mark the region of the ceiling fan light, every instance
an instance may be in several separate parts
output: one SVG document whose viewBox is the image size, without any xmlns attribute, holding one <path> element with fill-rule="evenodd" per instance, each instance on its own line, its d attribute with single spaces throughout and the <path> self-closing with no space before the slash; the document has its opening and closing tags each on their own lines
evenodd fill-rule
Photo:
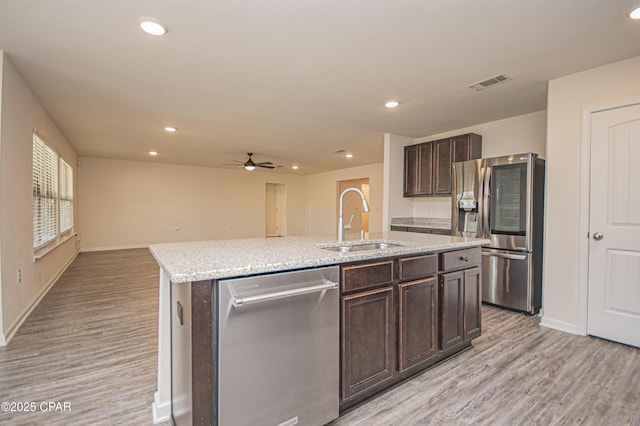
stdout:
<svg viewBox="0 0 640 426">
<path fill-rule="evenodd" d="M 628 13 L 628 15 L 631 19 L 636 20 L 640 20 L 640 5 L 638 5 L 632 10 Z"/>
<path fill-rule="evenodd" d="M 251 171 L 255 169 L 255 166 L 251 165 L 245 165 L 244 167 L 246 170 Z"/>
</svg>

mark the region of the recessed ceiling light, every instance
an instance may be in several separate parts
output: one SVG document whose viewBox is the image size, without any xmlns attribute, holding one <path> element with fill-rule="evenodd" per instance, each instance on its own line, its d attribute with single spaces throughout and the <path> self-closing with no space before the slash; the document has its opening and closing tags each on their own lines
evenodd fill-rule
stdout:
<svg viewBox="0 0 640 426">
<path fill-rule="evenodd" d="M 153 156 L 157 156 L 158 154 L 158 152 L 154 151 L 149 151 L 149 155 Z"/>
<path fill-rule="evenodd" d="M 177 130 L 177 128 L 168 126 L 169 127 L 164 127 L 164 130 L 167 132 L 176 132 Z"/>
<path fill-rule="evenodd" d="M 159 36 L 166 34 L 168 32 L 168 28 L 162 23 L 156 19 L 152 18 L 143 17 L 138 20 L 139 25 L 142 30 L 150 35 Z"/>
<path fill-rule="evenodd" d="M 350 153 L 348 153 L 344 155 L 346 156 L 344 157 L 349 158 L 353 158 L 354 155 Z"/>
<path fill-rule="evenodd" d="M 385 103 L 385 107 L 390 108 L 394 108 L 398 106 L 399 104 L 399 102 L 397 101 L 388 101 Z"/>
<path fill-rule="evenodd" d="M 292 168 L 294 170 L 298 170 L 299 168 L 299 166 L 295 165 L 293 165 Z"/>
<path fill-rule="evenodd" d="M 640 20 L 640 5 L 638 5 L 628 13 L 628 16 L 632 19 L 636 20 Z"/>
</svg>

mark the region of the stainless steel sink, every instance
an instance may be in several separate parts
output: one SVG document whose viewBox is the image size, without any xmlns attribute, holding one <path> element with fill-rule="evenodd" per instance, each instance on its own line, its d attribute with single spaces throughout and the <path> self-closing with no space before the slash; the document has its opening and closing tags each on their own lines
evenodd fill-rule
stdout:
<svg viewBox="0 0 640 426">
<path fill-rule="evenodd" d="M 340 252 L 347 252 L 362 251 L 383 249 L 401 246 L 400 244 L 386 243 L 376 242 L 378 243 L 369 243 L 349 245 L 332 246 L 320 247 L 325 250 Z"/>
</svg>

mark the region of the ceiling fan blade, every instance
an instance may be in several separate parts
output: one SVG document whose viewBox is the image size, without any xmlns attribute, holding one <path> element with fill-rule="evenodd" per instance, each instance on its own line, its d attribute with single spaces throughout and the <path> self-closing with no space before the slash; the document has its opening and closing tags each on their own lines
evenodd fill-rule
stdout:
<svg viewBox="0 0 640 426">
<path fill-rule="evenodd" d="M 257 165 L 272 165 L 274 164 L 270 161 L 266 162 L 254 163 Z"/>
<path fill-rule="evenodd" d="M 229 166 L 243 166 L 243 163 L 240 162 L 239 164 L 231 163 L 223 163 L 220 165 Z"/>
<path fill-rule="evenodd" d="M 256 167 L 266 168 L 270 169 L 274 169 L 276 167 L 272 165 L 267 165 L 264 163 L 259 163 L 255 165 L 257 166 Z"/>
</svg>

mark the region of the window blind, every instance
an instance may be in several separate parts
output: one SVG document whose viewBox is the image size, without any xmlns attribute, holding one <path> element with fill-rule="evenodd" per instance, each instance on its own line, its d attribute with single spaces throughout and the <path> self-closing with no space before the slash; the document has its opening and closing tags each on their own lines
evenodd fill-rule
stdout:
<svg viewBox="0 0 640 426">
<path fill-rule="evenodd" d="M 59 203 L 60 225 L 60 233 L 63 233 L 69 230 L 73 227 L 73 168 L 60 157 L 60 166 Z"/>
<path fill-rule="evenodd" d="M 58 156 L 56 152 L 48 146 L 34 133 L 33 138 L 33 245 L 35 249 L 43 246 L 57 237 L 57 222 L 58 172 Z"/>
</svg>

